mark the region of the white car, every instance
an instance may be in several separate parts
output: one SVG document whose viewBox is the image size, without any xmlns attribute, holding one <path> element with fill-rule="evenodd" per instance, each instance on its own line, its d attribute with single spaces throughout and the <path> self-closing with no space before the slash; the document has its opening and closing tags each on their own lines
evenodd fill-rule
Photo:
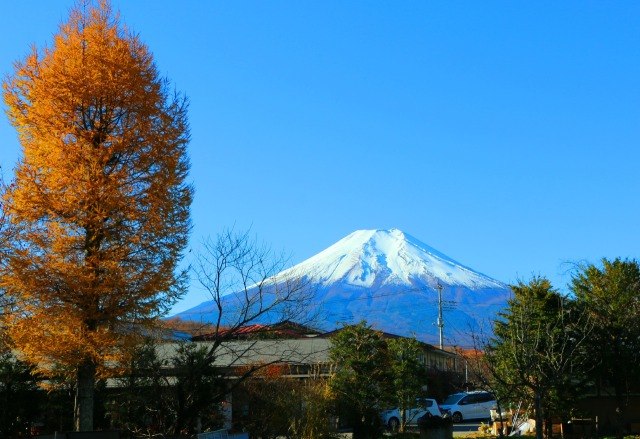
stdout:
<svg viewBox="0 0 640 439">
<path fill-rule="evenodd" d="M 416 424 L 419 418 L 428 414 L 432 416 L 443 416 L 437 403 L 434 399 L 418 398 L 416 401 L 416 407 L 405 410 L 405 419 L 407 425 Z M 383 423 L 388 427 L 393 430 L 397 429 L 401 421 L 401 417 L 399 408 L 395 408 L 380 412 L 380 417 Z"/>
<path fill-rule="evenodd" d="M 464 419 L 489 419 L 491 410 L 497 409 L 497 402 L 494 395 L 489 392 L 483 391 L 476 391 L 474 392 L 465 392 L 449 395 L 443 402 L 440 407 L 445 414 L 451 417 L 454 423 L 460 422 Z"/>
</svg>

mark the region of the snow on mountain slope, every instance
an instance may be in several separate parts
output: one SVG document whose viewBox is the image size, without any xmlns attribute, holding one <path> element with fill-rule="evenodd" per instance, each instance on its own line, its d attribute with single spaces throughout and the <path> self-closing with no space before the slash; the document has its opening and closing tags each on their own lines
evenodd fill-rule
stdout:
<svg viewBox="0 0 640 439">
<path fill-rule="evenodd" d="M 314 298 L 310 306 L 321 318 L 315 323 L 319 329 L 332 330 L 345 323 L 352 324 L 365 320 L 380 330 L 399 335 L 414 336 L 423 341 L 436 344 L 438 340 L 438 329 L 435 325 L 438 315 L 438 285 L 442 286 L 442 297 L 445 306 L 444 317 L 446 344 L 462 346 L 470 345 L 472 332 L 486 326 L 506 304 L 510 291 L 506 285 L 468 268 L 398 229 L 384 230 L 362 230 L 354 232 L 323 251 L 278 275 L 275 279 L 285 279 L 297 276 L 306 276 L 312 281 L 310 286 L 314 291 Z M 215 321 L 218 309 L 212 301 L 203 303 L 176 316 L 181 318 L 202 321 Z M 264 324 L 270 316 L 263 316 Z M 235 295 L 229 295 L 230 303 Z"/>
<path fill-rule="evenodd" d="M 311 274 L 317 283 L 324 287 L 338 283 L 344 283 L 365 287 L 371 287 L 380 279 L 379 285 L 394 284 L 412 285 L 415 279 L 438 280 L 452 286 L 462 286 L 470 288 L 503 288 L 501 283 L 475 272 L 425 244 L 397 229 L 388 230 L 362 230 L 354 232 L 323 251 L 290 269 L 292 271 Z"/>
</svg>

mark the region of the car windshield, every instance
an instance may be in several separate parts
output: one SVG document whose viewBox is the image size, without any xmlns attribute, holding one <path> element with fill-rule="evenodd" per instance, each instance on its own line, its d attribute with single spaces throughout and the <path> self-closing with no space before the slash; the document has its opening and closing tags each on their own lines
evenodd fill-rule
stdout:
<svg viewBox="0 0 640 439">
<path fill-rule="evenodd" d="M 443 401 L 442 405 L 452 405 L 457 403 L 461 398 L 465 396 L 464 394 L 453 394 L 453 395 L 446 396 L 448 397 Z"/>
</svg>

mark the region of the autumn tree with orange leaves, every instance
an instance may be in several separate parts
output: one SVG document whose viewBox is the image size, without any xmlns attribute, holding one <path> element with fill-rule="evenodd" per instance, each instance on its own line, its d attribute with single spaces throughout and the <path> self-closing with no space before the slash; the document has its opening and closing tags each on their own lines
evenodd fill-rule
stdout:
<svg viewBox="0 0 640 439">
<path fill-rule="evenodd" d="M 121 359 L 126 346 L 136 341 L 136 334 L 168 310 L 183 294 L 187 275 L 178 268 L 188 237 L 193 189 L 186 181 L 189 168 L 187 149 L 189 138 L 186 98 L 169 89 L 167 81 L 160 77 L 148 48 L 120 22 L 107 0 L 77 2 L 67 21 L 61 25 L 51 47 L 36 49 L 15 65 L 15 72 L 2 82 L 8 117 L 17 131 L 24 152 L 15 169 L 15 179 L 3 193 L 3 203 L 15 237 L 3 250 L 0 285 L 9 298 L 8 334 L 14 347 L 44 375 L 60 369 L 71 375 L 76 387 L 75 428 L 80 431 L 92 430 L 95 379 L 114 373 L 108 366 Z"/>
</svg>

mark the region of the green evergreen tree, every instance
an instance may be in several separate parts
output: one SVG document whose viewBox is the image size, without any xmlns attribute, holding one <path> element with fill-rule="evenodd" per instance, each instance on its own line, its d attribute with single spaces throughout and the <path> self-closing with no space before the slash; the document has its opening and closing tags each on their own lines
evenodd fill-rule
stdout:
<svg viewBox="0 0 640 439">
<path fill-rule="evenodd" d="M 416 419 L 407 419 L 406 413 L 408 409 L 416 407 L 416 400 L 421 394 L 422 387 L 426 385 L 427 379 L 426 368 L 421 358 L 422 350 L 421 343 L 414 338 L 409 338 L 402 337 L 394 339 L 389 339 L 387 342 L 389 352 L 391 356 L 391 368 L 393 389 L 392 394 L 392 398 L 399 409 L 401 417 L 400 430 L 403 432 L 408 422 L 416 422 Z"/>
<path fill-rule="evenodd" d="M 330 383 L 331 388 L 343 412 L 349 415 L 349 420 L 353 425 L 353 439 L 369 439 L 377 437 L 380 424 L 378 411 L 389 403 L 392 378 L 390 374 L 391 364 L 390 357 L 387 346 L 381 332 L 375 330 L 364 322 L 354 325 L 346 325 L 331 338 L 330 358 L 335 366 Z"/>
<path fill-rule="evenodd" d="M 32 374 L 33 368 L 17 359 L 8 349 L 0 353 L 0 437 L 10 437 L 21 436 L 30 434 L 31 423 L 37 419 L 39 409 L 44 395 L 44 391 L 39 391 L 36 381 Z"/>
<path fill-rule="evenodd" d="M 640 324 L 640 266 L 636 260 L 622 260 L 618 258 L 612 261 L 603 258 L 601 266 L 591 264 L 583 267 L 574 274 L 570 286 L 580 306 L 587 310 L 594 324 L 594 328 L 587 342 L 595 366 L 591 375 L 597 385 L 598 393 L 613 394 L 616 400 L 617 424 L 617 436 L 622 437 L 623 433 L 622 429 L 628 404 L 628 394 L 640 391 Z"/>
<path fill-rule="evenodd" d="M 162 371 L 167 368 L 169 361 L 160 359 L 157 352 L 155 343 L 148 339 L 135 348 L 128 363 L 120 365 L 127 372 L 120 378 L 116 380 L 118 384 L 106 398 L 106 415 L 110 423 L 109 427 L 130 432 L 136 436 L 150 436 L 160 434 L 168 434 L 170 427 L 174 422 L 174 417 L 164 403 L 169 386 Z"/>
<path fill-rule="evenodd" d="M 217 405 L 219 396 L 224 395 L 227 384 L 209 356 L 209 349 L 205 346 L 200 346 L 196 343 L 183 343 L 179 347 L 173 360 L 173 366 L 176 371 L 176 380 L 172 395 L 173 409 L 176 415 L 176 422 L 172 434 L 191 434 L 201 432 L 203 424 L 208 424 L 208 415 L 217 418 Z"/>
<path fill-rule="evenodd" d="M 535 413 L 537 439 L 542 439 L 544 432 L 542 426 L 551 416 L 561 414 L 556 412 L 566 408 L 564 402 L 572 400 L 575 396 L 567 396 L 581 380 L 585 363 L 582 346 L 589 329 L 589 324 L 583 313 L 577 311 L 570 300 L 560 295 L 545 277 L 534 277 L 527 285 L 521 281 L 511 287 L 514 297 L 508 301 L 508 307 L 495 322 L 494 337 L 487 346 L 486 359 L 494 373 L 494 377 L 499 383 L 496 387 L 504 389 L 508 387 L 514 398 L 533 401 Z"/>
<path fill-rule="evenodd" d="M 126 375 L 119 379 L 119 385 L 107 401 L 107 415 L 111 422 L 110 428 L 124 429 L 136 435 L 174 435 L 199 433 L 204 429 L 215 429 L 220 427 L 217 408 L 222 387 L 226 386 L 217 370 L 207 356 L 207 348 L 196 343 L 180 343 L 171 358 L 161 359 L 156 345 L 150 339 L 145 344 L 140 345 L 132 357 L 132 362 L 121 366 L 127 369 Z"/>
</svg>

